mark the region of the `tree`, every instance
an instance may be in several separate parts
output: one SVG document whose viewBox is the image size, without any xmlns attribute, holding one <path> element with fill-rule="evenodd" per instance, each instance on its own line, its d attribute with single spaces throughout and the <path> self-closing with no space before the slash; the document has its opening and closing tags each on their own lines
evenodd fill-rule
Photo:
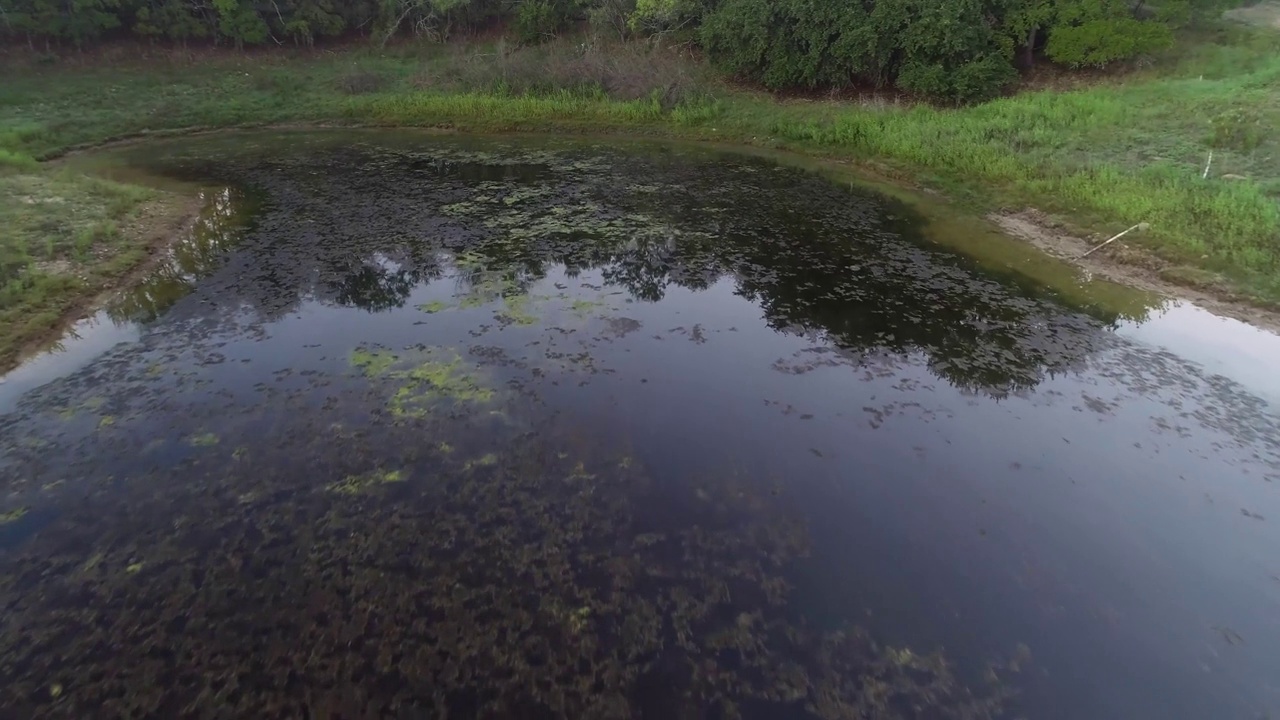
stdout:
<svg viewBox="0 0 1280 720">
<path fill-rule="evenodd" d="M 268 25 L 258 13 L 251 0 L 212 0 L 218 17 L 218 29 L 221 36 L 232 41 L 237 49 L 242 49 L 245 44 L 260 44 L 268 38 L 270 33 Z"/>
</svg>

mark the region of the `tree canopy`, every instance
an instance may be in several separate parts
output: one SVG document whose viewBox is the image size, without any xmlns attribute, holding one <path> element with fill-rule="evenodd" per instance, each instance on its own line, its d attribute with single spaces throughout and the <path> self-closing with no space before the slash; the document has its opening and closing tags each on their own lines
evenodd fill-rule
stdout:
<svg viewBox="0 0 1280 720">
<path fill-rule="evenodd" d="M 605 32 L 624 34 L 683 33 L 697 41 L 713 64 L 736 77 L 777 89 L 833 87 L 862 83 L 957 101 L 976 101 L 997 94 L 1016 78 L 1016 66 L 1032 63 L 1038 54 L 1068 67 L 1099 67 L 1151 53 L 1173 43 L 1172 29 L 1191 16 L 1195 0 L 1163 0 L 1157 8 L 1135 0 L 0 0 L 0 36 L 35 46 L 64 45 L 79 47 L 107 38 L 127 36 L 176 43 L 199 41 L 234 46 L 308 44 L 330 37 L 359 34 L 383 40 L 398 34 L 416 34 L 440 40 L 455 32 L 507 22 L 522 42 L 536 42 L 589 21 Z"/>
</svg>

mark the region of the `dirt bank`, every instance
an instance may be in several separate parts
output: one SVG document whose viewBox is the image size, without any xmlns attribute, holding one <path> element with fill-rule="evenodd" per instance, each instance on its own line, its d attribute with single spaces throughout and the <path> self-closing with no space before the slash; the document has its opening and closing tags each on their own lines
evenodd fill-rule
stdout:
<svg viewBox="0 0 1280 720">
<path fill-rule="evenodd" d="M 1072 263 L 1087 273 L 1113 281 L 1190 302 L 1215 314 L 1232 318 L 1280 334 L 1280 313 L 1272 309 L 1259 307 L 1215 283 L 1213 276 L 1173 265 L 1120 239 L 1086 257 L 1081 256 L 1108 238 L 1087 238 L 1072 234 L 1046 214 L 1034 209 L 1026 209 L 1015 212 L 1006 211 L 989 214 L 988 218 L 1005 232 L 1017 238 L 1025 240 L 1046 253 Z"/>
</svg>

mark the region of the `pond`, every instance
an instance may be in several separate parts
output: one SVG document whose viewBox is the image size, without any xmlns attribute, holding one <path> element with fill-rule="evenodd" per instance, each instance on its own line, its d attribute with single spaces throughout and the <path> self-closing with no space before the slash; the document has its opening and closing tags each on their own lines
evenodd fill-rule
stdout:
<svg viewBox="0 0 1280 720">
<path fill-rule="evenodd" d="M 1049 281 L 1040 260 L 1000 260 L 944 234 L 946 214 L 771 159 L 689 147 L 602 140 L 472 138 L 398 133 L 238 133 L 151 143 L 109 152 L 110 167 L 201 188 L 206 210 L 165 261 L 54 352 L 17 369 L 0 387 L 0 643 L 1 715 L 18 717 L 541 718 L 1266 718 L 1280 711 L 1280 431 L 1274 337 L 1148 296 L 1078 279 Z"/>
</svg>

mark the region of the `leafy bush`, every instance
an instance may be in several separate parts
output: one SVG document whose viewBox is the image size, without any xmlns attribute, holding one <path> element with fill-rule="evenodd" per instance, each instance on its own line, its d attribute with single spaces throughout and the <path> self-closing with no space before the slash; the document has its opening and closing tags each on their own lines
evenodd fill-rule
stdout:
<svg viewBox="0 0 1280 720">
<path fill-rule="evenodd" d="M 1006 58 L 993 55 L 987 55 L 951 68 L 937 64 L 907 63 L 898 75 L 897 86 L 907 91 L 958 102 L 973 102 L 988 99 L 1013 82 L 1018 75 Z"/>
<path fill-rule="evenodd" d="M 989 98 L 1014 79 L 1015 73 L 1006 53 L 1000 53 L 996 36 L 982 21 L 983 6 L 978 2 L 956 2 L 945 5 L 925 4 L 918 0 L 880 0 L 869 15 L 861 3 L 832 2 L 828 0 L 728 0 L 705 18 L 701 33 L 702 44 L 714 64 L 733 75 L 761 82 L 769 88 L 837 86 L 859 79 L 879 85 L 895 78 L 903 89 L 950 100 L 971 101 Z"/>
<path fill-rule="evenodd" d="M 812 87 L 845 83 L 866 67 L 867 16 L 859 3 L 812 2 L 808 0 L 728 0 L 704 19 L 700 36 L 704 48 L 713 63 L 731 74 L 761 82 L 772 89 L 799 86 Z"/>
<path fill-rule="evenodd" d="M 574 18 L 575 10 L 568 0 L 524 0 L 518 7 L 515 15 L 513 28 L 518 39 L 526 43 L 537 43 L 550 39 L 570 25 Z"/>
<path fill-rule="evenodd" d="M 1130 18 L 1092 19 L 1077 25 L 1067 25 L 1053 28 L 1046 47 L 1046 54 L 1054 61 L 1074 67 L 1103 67 L 1115 62 L 1134 58 L 1168 48 L 1173 44 L 1172 32 L 1167 25 Z"/>
</svg>

